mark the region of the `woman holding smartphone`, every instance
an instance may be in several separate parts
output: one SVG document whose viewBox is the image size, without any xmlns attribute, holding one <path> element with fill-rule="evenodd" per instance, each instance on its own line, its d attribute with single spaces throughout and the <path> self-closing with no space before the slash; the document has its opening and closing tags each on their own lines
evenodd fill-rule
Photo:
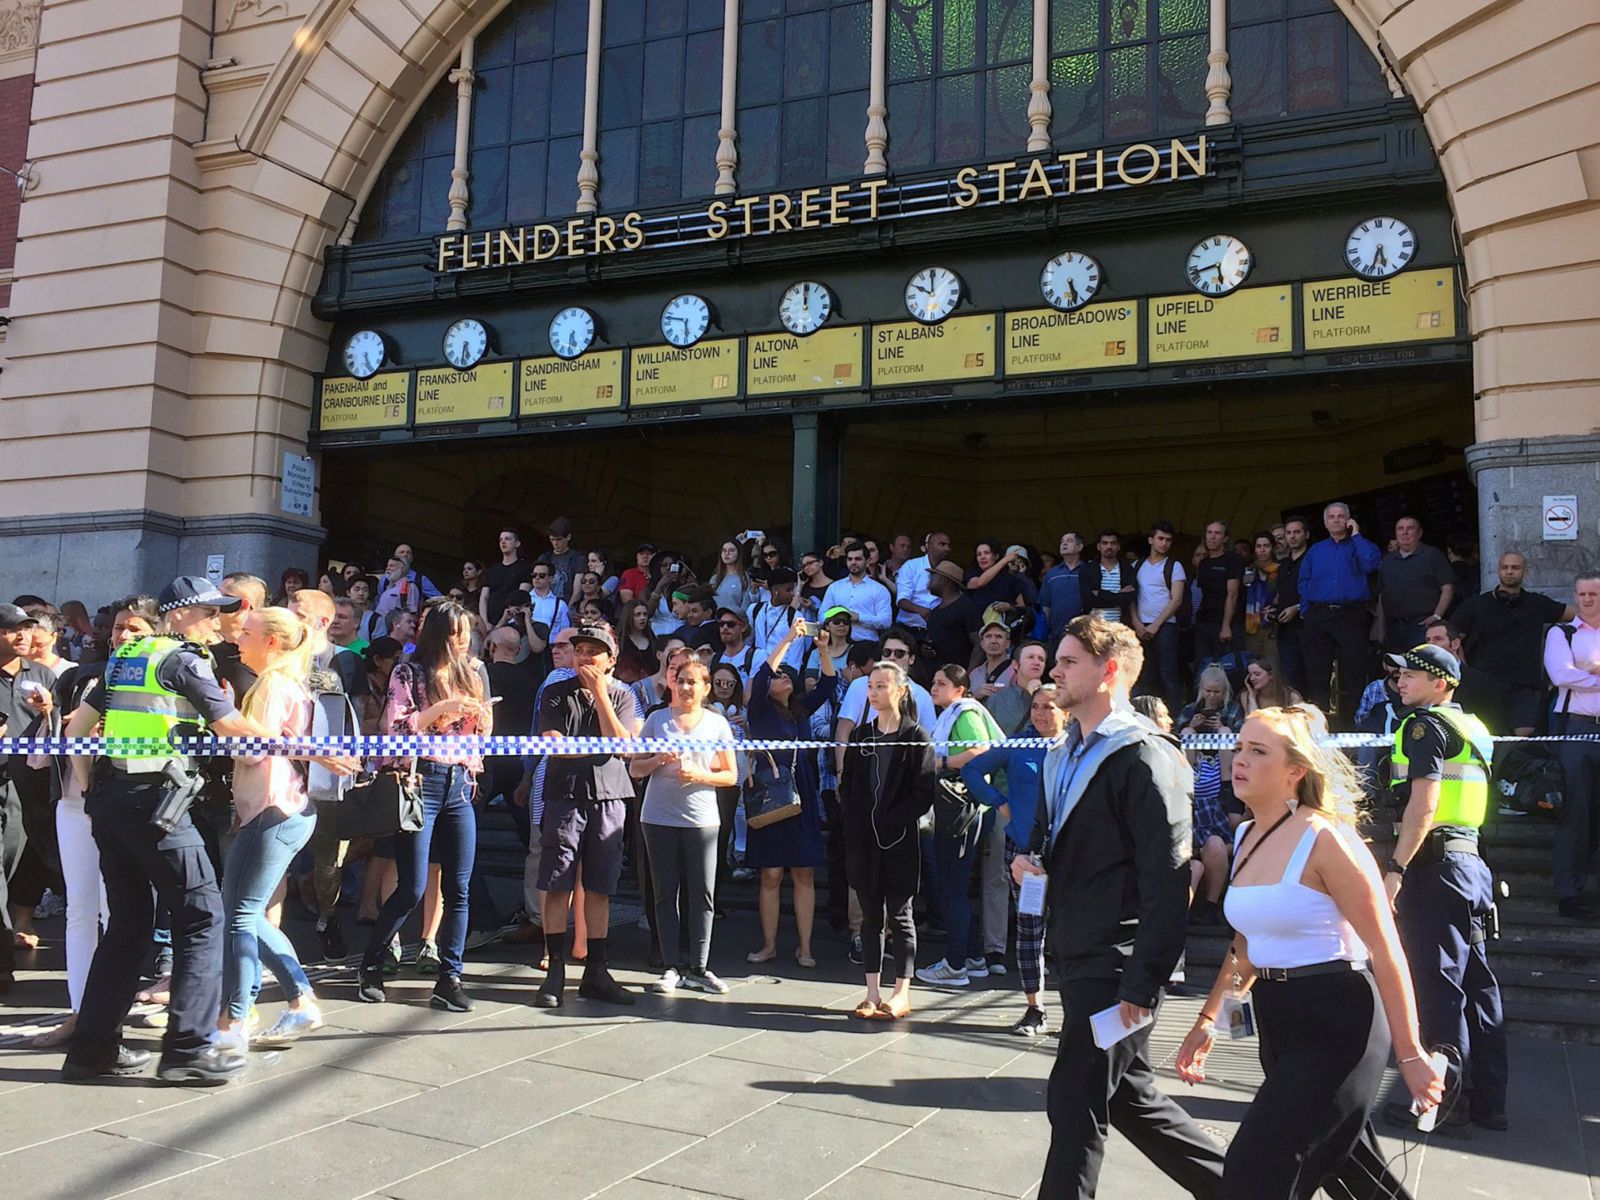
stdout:
<svg viewBox="0 0 1600 1200">
<path fill-rule="evenodd" d="M 1317 744 L 1326 727 L 1319 711 L 1297 707 L 1263 709 L 1246 721 L 1232 765 L 1233 788 L 1252 816 L 1239 830 L 1234 882 L 1226 898 L 1226 916 L 1236 932 L 1228 959 L 1179 1053 L 1176 1069 L 1191 1084 L 1204 1079 L 1204 1062 L 1214 1045 L 1216 1027 L 1247 997 L 1253 1000 L 1265 1078 L 1226 1154 L 1223 1187 L 1230 1200 L 1308 1200 L 1324 1186 L 1335 1195 L 1406 1197 L 1404 1185 L 1389 1174 L 1369 1118 L 1393 1044 L 1401 1078 L 1423 1111 L 1440 1103 L 1444 1085 L 1420 1040 L 1411 977 L 1376 862 L 1353 828 L 1362 786 L 1346 758 Z"/>
</svg>

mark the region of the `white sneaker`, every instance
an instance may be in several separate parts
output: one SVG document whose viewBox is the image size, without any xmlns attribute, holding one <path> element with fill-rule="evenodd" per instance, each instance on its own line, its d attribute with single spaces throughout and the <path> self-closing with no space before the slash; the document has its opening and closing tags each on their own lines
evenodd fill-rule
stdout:
<svg viewBox="0 0 1600 1200">
<path fill-rule="evenodd" d="M 917 980 L 931 985 L 947 987 L 965 987 L 969 985 L 968 972 L 964 969 L 958 970 L 953 968 L 943 959 L 928 967 L 919 969 L 915 972 Z"/>
<path fill-rule="evenodd" d="M 681 978 L 679 971 L 675 968 L 668 967 L 660 978 L 650 985 L 650 990 L 657 994 L 671 994 L 680 986 Z"/>
<path fill-rule="evenodd" d="M 302 1036 L 323 1027 L 324 1021 L 319 1009 L 313 1005 L 308 1005 L 298 1010 L 285 1010 L 272 1026 L 250 1039 L 252 1048 L 269 1049 L 288 1045 Z"/>
<path fill-rule="evenodd" d="M 702 991 L 713 994 L 727 994 L 730 986 L 709 970 L 691 970 L 680 977 L 679 986 L 685 989 Z"/>
<path fill-rule="evenodd" d="M 987 978 L 991 973 L 986 957 L 966 958 L 965 963 L 966 974 L 970 978 Z"/>
<path fill-rule="evenodd" d="M 34 912 L 34 916 L 38 919 L 50 919 L 64 915 L 66 911 L 66 900 L 51 889 L 46 889 Z"/>
</svg>

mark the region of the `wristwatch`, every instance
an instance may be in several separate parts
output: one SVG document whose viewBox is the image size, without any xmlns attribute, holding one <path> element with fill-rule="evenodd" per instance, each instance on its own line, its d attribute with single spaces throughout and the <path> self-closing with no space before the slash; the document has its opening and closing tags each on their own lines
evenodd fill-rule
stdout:
<svg viewBox="0 0 1600 1200">
<path fill-rule="evenodd" d="M 1385 873 L 1391 873 L 1399 875 L 1403 877 L 1406 872 L 1406 866 L 1395 859 L 1391 857 L 1385 864 Z"/>
</svg>

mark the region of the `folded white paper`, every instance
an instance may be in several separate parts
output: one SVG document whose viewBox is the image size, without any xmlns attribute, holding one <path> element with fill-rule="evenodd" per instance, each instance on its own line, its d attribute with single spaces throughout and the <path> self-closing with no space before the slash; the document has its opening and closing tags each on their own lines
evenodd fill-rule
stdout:
<svg viewBox="0 0 1600 1200">
<path fill-rule="evenodd" d="M 1091 1026 L 1096 1045 L 1103 1050 L 1111 1048 L 1115 1044 L 1138 1030 L 1152 1023 L 1153 1015 L 1148 1014 L 1130 1028 L 1123 1023 L 1120 1002 L 1090 1016 Z"/>
<path fill-rule="evenodd" d="M 1022 877 L 1018 902 L 1018 912 L 1025 915 L 1043 916 L 1047 881 L 1047 876 L 1042 874 L 1026 874 Z"/>
</svg>

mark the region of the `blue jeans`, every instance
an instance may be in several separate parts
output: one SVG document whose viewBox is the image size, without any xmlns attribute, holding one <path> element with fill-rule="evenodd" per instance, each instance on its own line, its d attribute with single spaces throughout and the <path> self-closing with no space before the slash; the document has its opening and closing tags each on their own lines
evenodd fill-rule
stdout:
<svg viewBox="0 0 1600 1200">
<path fill-rule="evenodd" d="M 311 988 L 289 938 L 266 920 L 265 910 L 295 855 L 308 843 L 316 823 L 314 808 L 292 816 L 270 806 L 236 833 L 228 851 L 222 889 L 226 934 L 223 967 L 223 1000 L 229 1020 L 242 1021 L 261 985 L 263 960 L 271 969 L 290 1001 Z"/>
<path fill-rule="evenodd" d="M 983 958 L 981 930 L 973 919 L 970 885 L 979 857 L 979 847 L 985 830 L 989 827 L 994 815 L 992 811 L 985 811 L 983 819 L 975 823 L 963 839 L 936 833 L 933 839 L 941 910 L 947 935 L 945 960 L 953 970 L 964 969 L 967 958 Z"/>
<path fill-rule="evenodd" d="M 379 911 L 363 960 L 363 967 L 377 967 L 384 949 L 420 902 L 427 882 L 430 846 L 440 866 L 443 909 L 439 940 L 442 974 L 460 977 L 467 929 L 469 886 L 476 850 L 476 817 L 471 802 L 471 776 L 466 767 L 425 760 L 419 764 L 423 803 L 423 829 L 414 833 L 401 832 L 393 835 L 398 886 Z"/>
<path fill-rule="evenodd" d="M 1157 696 L 1165 702 L 1174 720 L 1184 704 L 1179 667 L 1179 630 L 1176 620 L 1169 620 L 1157 632 L 1153 639 L 1145 645 L 1145 659 L 1137 689 L 1140 693 Z"/>
</svg>

